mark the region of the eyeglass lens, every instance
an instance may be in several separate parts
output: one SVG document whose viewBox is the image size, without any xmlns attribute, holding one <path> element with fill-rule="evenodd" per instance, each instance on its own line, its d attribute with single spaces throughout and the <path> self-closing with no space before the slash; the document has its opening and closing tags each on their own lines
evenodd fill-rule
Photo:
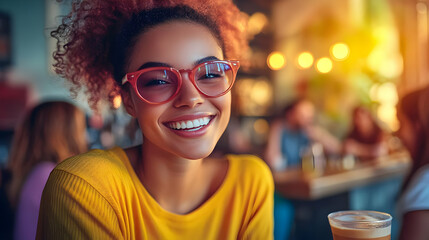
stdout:
<svg viewBox="0 0 429 240">
<path fill-rule="evenodd" d="M 137 80 L 137 90 L 142 97 L 148 101 L 156 103 L 165 101 L 172 97 L 176 92 L 179 85 L 179 81 L 180 73 L 167 69 L 163 69 L 161 70 L 155 70 L 142 73 Z M 227 90 L 229 89 L 233 81 L 234 74 L 231 66 L 225 63 L 209 63 L 200 66 L 192 71 L 194 73 L 193 78 L 198 89 L 207 96 L 214 97 L 221 95 Z"/>
</svg>

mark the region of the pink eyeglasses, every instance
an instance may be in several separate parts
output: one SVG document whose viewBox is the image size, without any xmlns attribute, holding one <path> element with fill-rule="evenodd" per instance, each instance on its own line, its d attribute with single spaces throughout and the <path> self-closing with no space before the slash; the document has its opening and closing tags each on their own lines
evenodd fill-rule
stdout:
<svg viewBox="0 0 429 240">
<path fill-rule="evenodd" d="M 213 61 L 210 61 L 199 64 L 192 69 L 186 70 L 185 69 L 179 70 L 169 67 L 153 67 L 147 68 L 134 72 L 126 74 L 122 81 L 122 85 L 129 81 L 135 91 L 142 100 L 152 104 L 160 104 L 165 103 L 173 99 L 178 93 L 182 85 L 182 73 L 187 72 L 192 83 L 200 93 L 207 97 L 211 97 L 212 98 L 221 96 L 227 93 L 232 87 L 236 77 L 240 64 L 238 60 L 217 60 Z"/>
</svg>

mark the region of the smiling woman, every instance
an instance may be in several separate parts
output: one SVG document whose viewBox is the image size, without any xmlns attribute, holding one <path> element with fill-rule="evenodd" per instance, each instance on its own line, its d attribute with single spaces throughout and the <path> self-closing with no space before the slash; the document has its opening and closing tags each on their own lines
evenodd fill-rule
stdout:
<svg viewBox="0 0 429 240">
<path fill-rule="evenodd" d="M 82 238 L 103 239 L 272 239 L 273 182 L 269 169 L 258 157 L 247 155 L 229 155 L 216 159 L 208 158 L 228 124 L 231 112 L 231 90 L 240 65 L 238 60 L 246 44 L 241 27 L 243 15 L 230 0 L 206 1 L 104 1 L 74 1 L 72 12 L 52 35 L 58 39 L 58 50 L 55 54 L 57 73 L 68 79 L 78 87 L 85 86 L 90 97 L 90 104 L 95 108 L 104 95 L 112 97 L 121 94 L 125 108 L 130 115 L 137 119 L 143 134 L 143 144 L 127 149 L 94 150 L 67 160 L 54 169 L 44 190 L 39 218 L 38 239 L 78 239 Z"/>
</svg>

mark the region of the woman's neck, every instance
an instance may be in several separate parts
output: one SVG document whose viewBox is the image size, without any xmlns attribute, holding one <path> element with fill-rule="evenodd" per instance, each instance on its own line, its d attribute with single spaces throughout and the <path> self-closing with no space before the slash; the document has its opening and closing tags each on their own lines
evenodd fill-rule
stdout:
<svg viewBox="0 0 429 240">
<path fill-rule="evenodd" d="M 154 199 L 165 209 L 171 212 L 182 214 L 188 213 L 195 209 L 205 201 L 208 194 L 208 188 L 209 180 L 206 175 L 204 169 L 203 159 L 191 160 L 179 157 L 162 149 L 146 140 L 142 147 L 140 156 L 137 160 L 136 171 L 141 182 Z"/>
</svg>

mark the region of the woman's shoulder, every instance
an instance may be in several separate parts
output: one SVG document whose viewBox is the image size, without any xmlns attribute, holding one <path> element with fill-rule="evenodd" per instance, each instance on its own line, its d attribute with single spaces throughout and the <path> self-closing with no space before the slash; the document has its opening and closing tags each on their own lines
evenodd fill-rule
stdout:
<svg viewBox="0 0 429 240">
<path fill-rule="evenodd" d="M 265 162 L 258 157 L 253 155 L 227 155 L 230 163 L 230 174 L 229 172 L 230 179 L 227 181 L 229 188 L 232 192 L 231 196 L 241 195 L 245 199 L 255 201 L 262 204 L 264 202 L 269 201 L 274 195 L 274 183 L 272 174 Z"/>
<path fill-rule="evenodd" d="M 427 184 L 428 181 L 429 183 L 429 165 L 425 165 L 417 170 L 411 180 L 409 189 L 417 188 L 421 188 L 421 187 L 429 193 L 429 187 Z"/>
<path fill-rule="evenodd" d="M 429 210 L 429 187 L 427 184 L 429 181 L 429 165 L 426 165 L 418 170 L 411 179 L 410 183 L 404 193 L 400 202 L 400 205 L 403 209 L 403 213 L 416 210 Z"/>
<path fill-rule="evenodd" d="M 125 153 L 118 147 L 107 150 L 94 149 L 82 154 L 77 155 L 69 158 L 65 160 L 59 164 L 55 167 L 54 171 L 59 172 L 64 172 L 85 179 L 89 178 L 106 177 L 107 175 L 118 174 L 122 172 L 127 172 L 127 169 L 125 163 L 127 160 Z"/>
<path fill-rule="evenodd" d="M 235 171 L 237 175 L 238 175 L 244 179 L 251 179 L 255 180 L 262 179 L 272 182 L 272 174 L 268 166 L 262 159 L 257 156 L 244 154 L 240 155 L 234 155 L 230 154 L 232 155 L 227 155 L 231 165 L 231 171 Z"/>
<path fill-rule="evenodd" d="M 236 164 L 242 165 L 243 166 L 261 168 L 268 167 L 264 161 L 259 157 L 255 155 L 247 154 L 228 154 L 227 157 L 230 161 L 232 161 Z"/>
<path fill-rule="evenodd" d="M 429 193 L 429 187 L 427 184 L 429 181 L 429 164 L 418 169 L 412 178 L 411 183 L 411 184 L 416 185 L 422 185 Z"/>
</svg>

